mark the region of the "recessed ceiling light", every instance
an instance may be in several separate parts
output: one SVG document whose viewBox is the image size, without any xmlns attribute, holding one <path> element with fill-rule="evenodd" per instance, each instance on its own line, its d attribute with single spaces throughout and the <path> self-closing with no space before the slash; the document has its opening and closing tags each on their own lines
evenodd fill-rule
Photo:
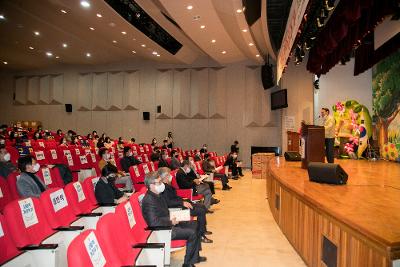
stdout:
<svg viewBox="0 0 400 267">
<path fill-rule="evenodd" d="M 82 7 L 87 8 L 91 7 L 90 6 L 90 3 L 87 1 L 81 1 L 80 3 Z"/>
<path fill-rule="evenodd" d="M 253 46 L 254 44 L 253 43 L 249 43 L 249 46 Z"/>
<path fill-rule="evenodd" d="M 116 25 L 114 22 L 110 22 L 109 25 L 111 27 L 115 27 Z"/>
<path fill-rule="evenodd" d="M 90 53 L 86 53 L 86 57 L 91 57 L 91 54 Z"/>
<path fill-rule="evenodd" d="M 160 57 L 160 54 L 155 55 L 158 57 Z"/>
<path fill-rule="evenodd" d="M 46 52 L 46 54 L 48 57 L 52 57 L 53 56 L 52 52 Z"/>
<path fill-rule="evenodd" d="M 1 20 L 5 20 L 5 16 L 2 14 L 0 14 L 0 18 Z"/>
<path fill-rule="evenodd" d="M 114 43 L 117 43 L 117 41 L 115 40 L 111 41 Z"/>
<path fill-rule="evenodd" d="M 213 43 L 215 43 L 217 41 L 214 39 L 210 41 Z"/>
<path fill-rule="evenodd" d="M 188 10 L 192 10 L 193 8 L 193 6 L 192 5 L 188 5 L 187 8 Z"/>
<path fill-rule="evenodd" d="M 34 50 L 34 47 L 30 46 L 29 47 L 30 50 Z"/>
<path fill-rule="evenodd" d="M 94 31 L 95 29 L 93 27 L 89 27 L 90 30 Z"/>
<path fill-rule="evenodd" d="M 131 39 L 134 41 L 136 41 L 136 38 Z"/>
<path fill-rule="evenodd" d="M 6 61 L 4 61 L 3 64 L 7 65 L 9 63 Z"/>
<path fill-rule="evenodd" d="M 67 11 L 63 9 L 61 9 L 61 12 L 65 14 L 67 13 Z"/>
<path fill-rule="evenodd" d="M 241 30 L 244 32 L 245 32 L 249 31 L 246 29 Z"/>
<path fill-rule="evenodd" d="M 67 43 L 63 43 L 62 45 L 65 49 L 66 47 L 67 49 L 68 45 Z"/>
<path fill-rule="evenodd" d="M 40 32 L 36 31 L 34 31 L 34 35 L 39 36 L 40 34 Z"/>
<path fill-rule="evenodd" d="M 152 52 L 153 55 L 157 55 L 158 53 L 155 51 Z"/>
<path fill-rule="evenodd" d="M 204 25 L 201 25 L 200 28 L 203 29 L 207 26 Z"/>
<path fill-rule="evenodd" d="M 140 45 L 143 47 L 146 47 L 146 45 L 144 44 Z"/>
<path fill-rule="evenodd" d="M 226 54 L 226 51 L 223 51 L 220 53 L 225 54 Z"/>
<path fill-rule="evenodd" d="M 128 34 L 124 31 L 120 32 L 124 35 Z"/>
<path fill-rule="evenodd" d="M 258 55 L 257 53 L 256 57 L 260 57 L 259 53 Z"/>
<path fill-rule="evenodd" d="M 132 50 L 132 53 L 135 54 L 136 54 L 136 51 Z"/>
<path fill-rule="evenodd" d="M 58 59 L 61 57 L 57 56 L 54 58 Z"/>
<path fill-rule="evenodd" d="M 99 13 L 97 13 L 96 16 L 100 18 L 103 16 Z"/>
<path fill-rule="evenodd" d="M 236 12 L 238 13 L 242 13 L 243 10 L 241 9 L 237 9 Z"/>
</svg>

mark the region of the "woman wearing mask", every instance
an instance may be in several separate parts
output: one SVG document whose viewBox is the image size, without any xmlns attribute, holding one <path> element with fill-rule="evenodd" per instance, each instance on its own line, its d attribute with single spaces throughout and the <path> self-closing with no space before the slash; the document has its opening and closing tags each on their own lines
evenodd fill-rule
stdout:
<svg viewBox="0 0 400 267">
<path fill-rule="evenodd" d="M 108 164 L 102 169 L 102 176 L 98 181 L 95 187 L 95 194 L 97 202 L 101 205 L 114 204 L 118 204 L 128 200 L 128 196 L 126 195 L 115 186 L 115 181 L 117 177 L 118 171 L 114 165 Z"/>
<path fill-rule="evenodd" d="M 7 151 L 5 146 L 4 145 L 0 145 L 0 176 L 6 178 L 11 173 L 17 170 L 15 166 L 10 162 L 11 158 L 11 156 L 9 152 Z"/>
<path fill-rule="evenodd" d="M 19 195 L 23 198 L 30 197 L 40 197 L 41 193 L 46 190 L 46 186 L 39 178 L 36 174 L 39 170 L 40 166 L 32 156 L 29 155 L 24 157 L 20 157 L 18 160 L 18 166 L 21 172 L 20 176 L 17 180 L 17 187 Z"/>
</svg>

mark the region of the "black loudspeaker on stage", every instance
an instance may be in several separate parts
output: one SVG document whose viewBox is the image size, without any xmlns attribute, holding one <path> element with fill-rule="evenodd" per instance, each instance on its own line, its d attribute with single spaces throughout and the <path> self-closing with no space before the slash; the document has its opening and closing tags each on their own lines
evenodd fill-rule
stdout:
<svg viewBox="0 0 400 267">
<path fill-rule="evenodd" d="M 343 170 L 339 164 L 330 163 L 310 162 L 308 165 L 309 180 L 314 182 L 332 184 L 341 185 L 346 184 L 348 178 L 348 174 Z"/>
<path fill-rule="evenodd" d="M 66 112 L 71 113 L 72 111 L 72 104 L 65 104 L 65 108 Z"/>
<path fill-rule="evenodd" d="M 143 112 L 143 120 L 150 120 L 150 112 Z"/>
<path fill-rule="evenodd" d="M 288 161 L 301 161 L 301 156 L 299 152 L 293 151 L 288 151 L 284 153 L 285 160 Z"/>
</svg>

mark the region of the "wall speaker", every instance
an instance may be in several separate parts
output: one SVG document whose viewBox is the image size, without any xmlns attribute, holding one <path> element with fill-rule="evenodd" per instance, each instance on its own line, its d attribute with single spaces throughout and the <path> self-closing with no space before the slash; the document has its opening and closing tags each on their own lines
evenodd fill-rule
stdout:
<svg viewBox="0 0 400 267">
<path fill-rule="evenodd" d="M 272 65 L 271 65 L 267 63 L 261 68 L 261 77 L 263 86 L 265 90 L 270 88 L 274 86 L 274 77 Z"/>
<path fill-rule="evenodd" d="M 288 161 L 301 161 L 301 156 L 299 152 L 295 151 L 288 151 L 284 153 L 285 160 Z"/>
<path fill-rule="evenodd" d="M 143 112 L 143 120 L 150 120 L 150 112 Z"/>
<path fill-rule="evenodd" d="M 161 113 L 161 105 L 158 105 L 157 108 L 157 113 Z"/>
<path fill-rule="evenodd" d="M 310 162 L 308 165 L 308 170 L 309 180 L 313 182 L 332 184 L 341 185 L 346 184 L 348 178 L 348 174 L 343 170 L 339 164 L 330 163 Z"/>
<path fill-rule="evenodd" d="M 67 113 L 71 113 L 72 111 L 72 104 L 65 104 L 65 109 Z"/>
</svg>

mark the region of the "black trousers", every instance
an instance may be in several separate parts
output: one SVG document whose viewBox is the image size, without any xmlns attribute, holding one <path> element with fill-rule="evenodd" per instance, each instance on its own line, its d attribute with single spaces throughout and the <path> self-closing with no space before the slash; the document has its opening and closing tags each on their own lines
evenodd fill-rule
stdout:
<svg viewBox="0 0 400 267">
<path fill-rule="evenodd" d="M 242 172 L 242 168 L 240 167 L 235 166 L 237 165 L 233 165 L 231 168 L 232 172 L 232 176 L 243 175 Z"/>
<path fill-rule="evenodd" d="M 200 236 L 203 236 L 206 231 L 206 214 L 207 208 L 202 204 L 197 204 L 191 203 L 193 207 L 194 208 L 190 210 L 190 215 L 192 216 L 196 216 L 197 218 L 197 224 L 198 228 L 197 229 Z"/>
<path fill-rule="evenodd" d="M 212 194 L 215 194 L 215 187 L 213 182 L 209 182 L 205 181 L 204 183 L 207 183 L 209 186 L 210 190 Z"/>
<path fill-rule="evenodd" d="M 188 222 L 181 222 L 173 227 L 171 237 L 172 240 L 187 240 L 186 249 L 186 253 L 184 259 L 184 264 L 194 264 L 198 262 L 199 258 L 199 251 L 201 247 L 201 241 L 200 236 L 197 229 L 197 221 L 190 221 Z"/>
<path fill-rule="evenodd" d="M 226 187 L 228 184 L 228 179 L 226 175 L 221 173 L 214 173 L 214 177 L 219 178 L 221 180 L 223 187 Z"/>
<path fill-rule="evenodd" d="M 325 150 L 326 156 L 328 163 L 334 163 L 334 138 L 325 138 Z"/>
</svg>

